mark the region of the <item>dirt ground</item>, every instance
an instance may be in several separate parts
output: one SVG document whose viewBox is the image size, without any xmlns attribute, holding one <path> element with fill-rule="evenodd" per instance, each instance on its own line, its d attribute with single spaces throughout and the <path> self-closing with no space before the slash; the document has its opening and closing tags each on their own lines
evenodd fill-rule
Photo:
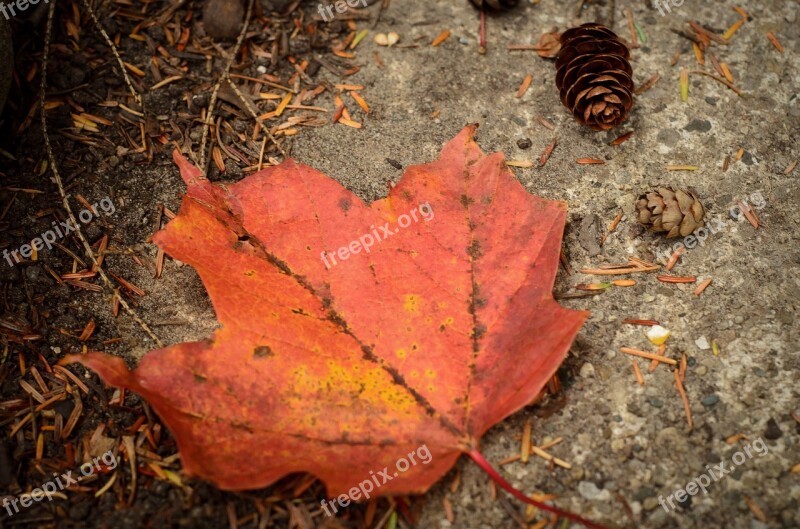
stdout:
<svg viewBox="0 0 800 529">
<path fill-rule="evenodd" d="M 428 162 L 468 123 L 479 122 L 478 142 L 486 152 L 502 151 L 509 160 L 535 162 L 514 172 L 530 192 L 569 203 L 564 252 L 572 272 L 560 271 L 555 290 L 565 307 L 592 311 L 558 374 L 563 388 L 541 404 L 524 409 L 491 430 L 482 441 L 481 451 L 515 487 L 527 493 L 552 494 L 558 506 L 612 527 L 679 528 L 799 528 L 800 522 L 800 362 L 794 340 L 800 291 L 800 219 L 791 212 L 800 202 L 797 135 L 800 130 L 800 5 L 796 2 L 661 2 L 663 14 L 647 1 L 586 2 L 524 1 L 514 10 L 487 18 L 487 54 L 478 54 L 478 14 L 468 1 L 393 0 L 372 28 L 381 6 L 375 3 L 355 28 L 371 30 L 345 60 L 311 38 L 291 41 L 293 57 L 322 60 L 301 84 L 311 90 L 323 82 L 355 84 L 372 109 L 368 116 L 345 94 L 345 103 L 361 129 L 330 123 L 337 104 L 330 89 L 306 103 L 329 111 L 289 112 L 322 120 L 280 140 L 293 157 L 330 175 L 367 202 L 383 197 L 407 165 Z M 63 275 L 86 268 L 63 250 L 54 249 L 16 266 L 0 263 L 0 433 L 0 496 L 16 497 L 112 446 L 117 452 L 127 435 L 142 449 L 134 496 L 128 459 L 78 488 L 10 516 L 0 508 L 0 527 L 328 527 L 410 527 L 406 512 L 417 517 L 416 528 L 528 528 L 550 518 L 531 512 L 500 491 L 495 500 L 486 474 L 464 459 L 425 496 L 403 500 L 396 519 L 387 500 L 351 508 L 339 519 L 329 519 L 317 508 L 326 491 L 298 475 L 265 490 L 234 495 L 181 475 L 174 444 L 142 400 L 127 393 L 124 403 L 84 367 L 70 366 L 90 392 L 76 390 L 19 426 L 37 400 L 26 387 L 42 389 L 31 370 L 35 366 L 50 391 L 68 385 L 49 371 L 65 353 L 96 349 L 122 356 L 132 365 L 155 344 L 123 309 L 115 318 L 111 294 L 96 275 L 81 280 Z M 201 2 L 181 2 L 164 20 L 191 29 L 188 45 L 178 56 L 175 42 L 156 26 L 130 37 L 135 25 L 169 8 L 168 2 L 93 3 L 119 49 L 144 97 L 148 151 L 135 152 L 142 142 L 136 116 L 101 102 L 116 101 L 133 106 L 111 56 L 81 3 L 58 5 L 49 79 L 48 117 L 56 158 L 76 212 L 82 209 L 78 194 L 93 204 L 110 197 L 115 209 L 84 228 L 90 244 L 110 237 L 103 268 L 144 291 L 142 296 L 125 289 L 125 298 L 165 345 L 206 338 L 217 326 L 213 308 L 195 271 L 167 257 L 161 277 L 154 278 L 158 250 L 147 240 L 166 220 L 159 207 L 177 212 L 185 186 L 170 158 L 174 142 L 199 152 L 203 112 L 232 40 L 212 44 L 201 34 Z M 0 127 L 0 249 L 15 250 L 65 217 L 48 167 L 36 105 L 46 12 L 39 8 L 14 21 L 16 76 Z M 508 51 L 510 45 L 534 45 L 542 33 L 591 21 L 604 22 L 630 42 L 629 12 L 641 32 L 631 58 L 637 87 L 658 73 L 661 80 L 637 97 L 628 122 L 613 131 L 597 133 L 580 126 L 559 102 L 553 63 L 530 51 Z M 702 244 L 686 250 L 672 274 L 714 280 L 699 297 L 692 294 L 698 284 L 663 284 L 652 274 L 635 274 L 636 285 L 582 298 L 576 285 L 604 280 L 578 271 L 635 257 L 656 261 L 672 244 L 638 226 L 633 208 L 638 195 L 660 184 L 694 189 L 715 229 Z M 627 318 L 656 320 L 671 331 L 666 355 L 687 359 L 684 384 L 693 422 L 691 429 L 671 370 L 639 360 L 645 384 L 637 384 L 631 360 L 619 347 L 653 350 L 642 326 L 623 323 Z M 741 17 L 732 7 L 743 7 L 751 17 L 726 44 L 714 44 L 709 50 L 728 67 L 741 96 L 712 78 L 691 72 L 687 101 L 681 99 L 680 68 L 715 73 L 708 53 L 700 67 L 687 35 L 692 19 L 720 36 Z M 251 77 L 268 73 L 286 84 L 296 69 L 283 56 L 277 66 L 268 57 L 278 25 L 265 1 L 246 57 L 231 72 Z M 220 137 L 257 164 L 261 143 L 236 139 L 253 133 L 253 118 L 228 94 L 220 114 L 230 125 Z M 539 458 L 498 465 L 519 452 L 523 426 L 530 419 L 536 445 L 564 438 L 547 451 L 572 467 L 555 466 Z M 668 497 L 720 465 L 729 470 L 706 489 L 669 508 Z M 246 163 L 226 154 L 224 175 L 210 163 L 211 180 L 240 180 Z M 283 20 L 287 35 L 302 11 L 308 24 L 317 16 L 317 3 L 308 0 Z M 334 41 L 352 33 L 341 18 L 315 24 Z M 114 122 L 78 132 L 73 116 L 82 112 Z M 157 79 L 151 66 L 159 44 L 172 54 Z M 375 44 L 373 34 L 393 31 L 401 38 L 391 49 Z M 751 205 L 760 220 L 758 229 L 737 212 L 738 201 Z M 62 245 L 83 260 L 80 242 L 72 235 Z M 79 422 L 65 438 L 54 438 L 74 414 Z M 601 246 L 599 241 L 620 211 L 623 219 Z M 555 138 L 558 144 L 543 167 L 538 159 Z M 528 73 L 533 81 L 522 98 L 516 92 Z M 272 110 L 279 101 L 261 100 L 258 113 Z M 452 33 L 440 46 L 429 45 L 445 29 Z M 579 165 L 579 158 L 600 158 L 605 164 Z M 610 142 L 629 130 L 633 136 L 618 146 Z M 667 170 L 667 165 L 696 165 L 696 170 Z M 151 89 L 172 74 L 182 79 Z M 97 499 L 94 494 L 113 477 L 115 481 Z M 264 160 L 282 156 L 270 145 Z M 355 64 L 361 69 L 349 76 L 338 75 Z M 160 475 L 145 460 L 173 473 Z M 781 42 L 783 53 L 767 37 L 768 32 Z M 263 84 L 260 91 L 281 92 Z"/>
</svg>

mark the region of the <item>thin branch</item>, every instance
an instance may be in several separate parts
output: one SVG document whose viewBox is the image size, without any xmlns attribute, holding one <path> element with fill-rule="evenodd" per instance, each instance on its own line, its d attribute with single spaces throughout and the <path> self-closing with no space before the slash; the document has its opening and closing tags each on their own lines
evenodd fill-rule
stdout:
<svg viewBox="0 0 800 529">
<path fill-rule="evenodd" d="M 75 229 L 74 230 L 82 244 L 85 252 L 103 281 L 107 289 L 111 291 L 119 300 L 120 304 L 125 310 L 143 329 L 159 348 L 164 346 L 160 340 L 144 321 L 137 315 L 122 297 L 119 291 L 112 283 L 99 263 L 76 218 L 69 203 L 68 196 L 65 191 L 52 148 L 47 128 L 47 119 L 45 105 L 45 97 L 47 86 L 47 71 L 52 31 L 56 2 L 52 2 L 49 6 L 43 54 L 39 99 L 41 123 L 45 146 L 50 166 L 65 210 Z"/>
</svg>

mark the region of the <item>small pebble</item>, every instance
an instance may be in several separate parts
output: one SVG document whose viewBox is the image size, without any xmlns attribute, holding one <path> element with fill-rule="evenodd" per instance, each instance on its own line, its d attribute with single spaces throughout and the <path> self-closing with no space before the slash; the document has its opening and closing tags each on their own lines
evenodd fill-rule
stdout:
<svg viewBox="0 0 800 529">
<path fill-rule="evenodd" d="M 710 344 L 705 336 L 701 336 L 701 337 L 695 340 L 695 343 L 698 348 L 702 350 L 707 350 L 711 348 Z"/>
<path fill-rule="evenodd" d="M 583 378 L 590 378 L 594 376 L 595 372 L 594 366 L 590 363 L 587 362 L 582 365 L 579 371 L 579 375 Z"/>
<path fill-rule="evenodd" d="M 779 439 L 784 434 L 777 423 L 774 418 L 770 418 L 767 423 L 767 426 L 764 435 L 765 438 L 769 440 L 774 440 Z"/>
<path fill-rule="evenodd" d="M 524 150 L 529 149 L 532 145 L 532 141 L 528 138 L 523 138 L 525 139 L 521 139 L 517 140 L 517 145 L 520 149 Z"/>
<path fill-rule="evenodd" d="M 592 500 L 608 500 L 611 496 L 608 490 L 599 489 L 593 482 L 587 481 L 581 481 L 578 485 L 578 491 L 585 499 Z"/>
<path fill-rule="evenodd" d="M 652 397 L 647 400 L 650 404 L 650 405 L 656 408 L 661 408 L 663 405 L 663 401 L 655 397 Z"/>
<path fill-rule="evenodd" d="M 711 407 L 718 403 L 720 399 L 717 395 L 713 394 L 703 398 L 701 401 L 702 404 L 707 407 Z"/>
</svg>

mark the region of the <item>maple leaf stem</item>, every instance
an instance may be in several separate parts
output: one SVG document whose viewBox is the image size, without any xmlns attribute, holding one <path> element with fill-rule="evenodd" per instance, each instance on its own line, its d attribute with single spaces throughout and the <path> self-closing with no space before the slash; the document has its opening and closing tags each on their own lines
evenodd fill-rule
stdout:
<svg viewBox="0 0 800 529">
<path fill-rule="evenodd" d="M 500 486 L 516 498 L 528 504 L 581 524 L 590 529 L 608 529 L 607 527 L 583 518 L 570 512 L 561 510 L 541 502 L 531 499 L 523 493 L 515 488 L 500 475 L 483 456 L 477 449 L 473 449 L 468 453 L 475 463 L 480 467 Z"/>
</svg>

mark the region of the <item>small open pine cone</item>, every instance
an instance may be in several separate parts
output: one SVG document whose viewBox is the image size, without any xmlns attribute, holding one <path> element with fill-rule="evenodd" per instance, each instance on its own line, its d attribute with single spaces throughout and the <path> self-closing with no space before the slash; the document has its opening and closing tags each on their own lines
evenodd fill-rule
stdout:
<svg viewBox="0 0 800 529">
<path fill-rule="evenodd" d="M 556 84 L 560 91 L 561 101 L 572 112 L 579 122 L 595 130 L 607 130 L 615 127 L 625 120 L 633 104 L 633 92 L 632 69 L 629 61 L 630 51 L 615 33 L 601 24 L 589 23 L 567 30 L 561 36 L 561 49 L 556 60 Z"/>
<path fill-rule="evenodd" d="M 517 6 L 520 0 L 469 0 L 473 5 L 478 8 L 489 9 L 498 11 L 509 10 Z"/>
<path fill-rule="evenodd" d="M 672 238 L 680 236 L 685 237 L 704 225 L 704 217 L 705 211 L 700 201 L 695 194 L 685 190 L 668 187 L 660 187 L 639 197 L 636 204 L 638 222 L 655 233 L 667 232 L 666 238 Z"/>
</svg>

